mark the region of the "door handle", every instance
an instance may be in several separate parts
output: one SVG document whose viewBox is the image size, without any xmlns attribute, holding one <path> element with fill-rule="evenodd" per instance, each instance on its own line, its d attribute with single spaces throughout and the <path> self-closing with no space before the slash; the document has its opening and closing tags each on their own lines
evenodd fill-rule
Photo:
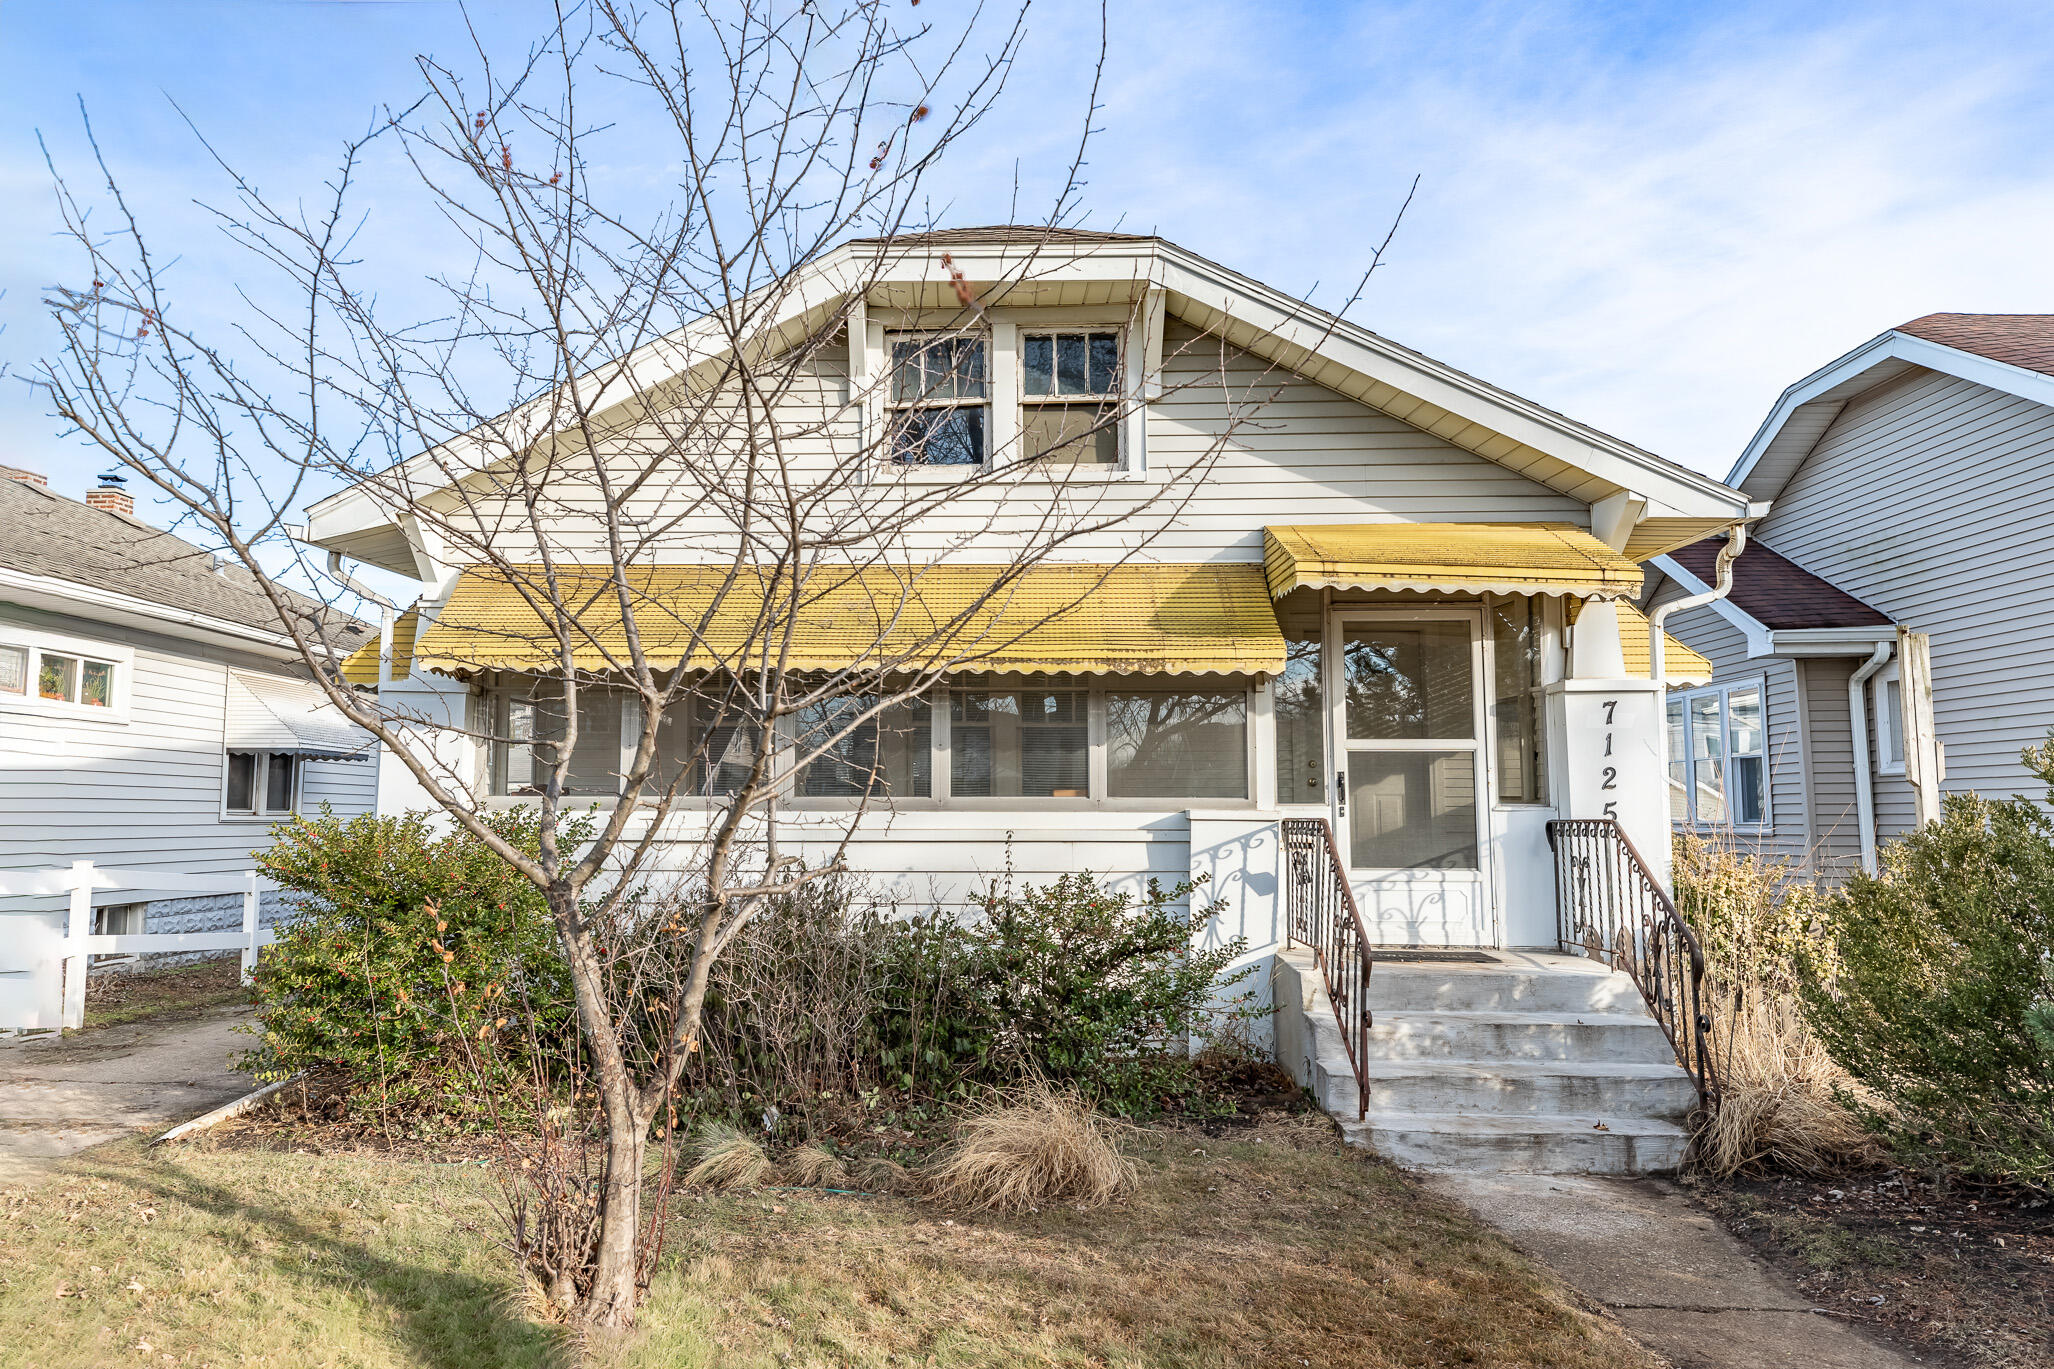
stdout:
<svg viewBox="0 0 2054 1369">
<path fill-rule="evenodd" d="M 1346 774 L 1345 769 L 1338 769 L 1335 777 L 1338 812 L 1339 816 L 1345 818 L 1347 811 L 1347 797 Z"/>
</svg>

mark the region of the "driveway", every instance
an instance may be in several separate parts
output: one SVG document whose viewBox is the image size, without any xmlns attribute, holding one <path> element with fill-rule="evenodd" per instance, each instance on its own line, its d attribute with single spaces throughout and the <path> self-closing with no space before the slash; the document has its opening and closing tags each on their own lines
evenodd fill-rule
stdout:
<svg viewBox="0 0 2054 1369">
<path fill-rule="evenodd" d="M 250 1016 L 247 1008 L 223 1008 L 97 1029 L 64 1037 L 11 1038 L 0 1042 L 0 1188 L 21 1187 L 43 1176 L 56 1159 L 138 1131 L 160 1131 L 250 1092 L 250 1077 L 229 1067 L 231 1056 L 253 1045 L 252 1037 L 231 1030 Z"/>
</svg>

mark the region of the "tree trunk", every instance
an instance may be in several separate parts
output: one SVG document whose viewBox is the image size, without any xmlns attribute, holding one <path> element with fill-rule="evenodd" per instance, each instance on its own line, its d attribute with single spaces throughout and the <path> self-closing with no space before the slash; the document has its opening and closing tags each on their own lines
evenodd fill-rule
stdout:
<svg viewBox="0 0 2054 1369">
<path fill-rule="evenodd" d="M 594 1325 L 620 1327 L 632 1324 L 638 1299 L 637 1276 L 642 1194 L 642 1170 L 646 1152 L 645 1129 L 638 1125 L 610 1126 L 599 1216 L 600 1234 L 594 1256 L 590 1291 L 578 1310 L 581 1321 Z"/>
</svg>

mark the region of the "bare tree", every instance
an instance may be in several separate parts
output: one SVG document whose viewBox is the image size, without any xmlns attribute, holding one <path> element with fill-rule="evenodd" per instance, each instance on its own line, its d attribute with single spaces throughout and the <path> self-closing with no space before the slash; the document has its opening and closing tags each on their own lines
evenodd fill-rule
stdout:
<svg viewBox="0 0 2054 1369">
<path fill-rule="evenodd" d="M 63 421 L 161 493 L 252 573 L 337 709 L 376 738 L 448 815 L 544 893 L 569 967 L 604 1149 L 591 1241 L 546 1270 L 553 1295 L 592 1325 L 631 1321 L 645 1270 L 647 1149 L 698 1040 L 710 966 L 760 905 L 841 870 L 857 825 L 917 781 L 897 746 L 907 708 L 950 674 L 988 662 L 1099 587 L 1116 565 L 1074 582 L 1061 604 L 1021 594 L 1040 569 L 1121 527 L 1124 558 L 1146 550 L 1268 393 L 1217 377 L 1231 419 L 1206 450 L 1140 484 L 1107 482 L 1017 440 L 999 445 L 975 417 L 988 381 L 982 344 L 993 302 L 1025 297 L 1075 219 L 1091 108 L 1078 111 L 1076 155 L 999 279 L 973 279 L 944 256 L 919 335 L 867 374 L 854 371 L 868 304 L 931 220 L 926 195 L 938 163 L 990 115 L 1022 42 L 1024 10 L 908 29 L 879 3 L 592 3 L 561 9 L 548 35 L 508 70 L 481 43 L 463 69 L 422 59 L 423 95 L 348 145 L 318 211 L 268 197 L 217 156 L 231 191 L 215 222 L 284 285 L 244 292 L 231 324 L 196 323 L 192 295 L 211 290 L 209 317 L 226 311 L 216 282 L 180 282 L 102 159 L 103 194 L 81 197 L 58 174 L 59 203 L 83 257 L 79 279 L 48 294 L 64 342 L 38 376 Z M 364 492 L 435 566 L 463 569 L 457 593 L 492 597 L 497 634 L 430 665 L 471 682 L 489 706 L 431 721 L 341 680 L 326 642 L 286 607 L 285 583 L 324 583 L 285 521 L 312 498 L 346 487 Z M 388 322 L 359 258 L 357 188 L 366 157 L 399 149 L 454 241 L 436 317 Z M 665 922 L 662 983 L 622 973 L 604 943 L 633 889 L 660 871 L 687 891 L 686 915 Z M 1132 379 L 1060 419 L 1071 457 L 1123 423 L 1143 391 Z M 541 814 L 540 854 L 521 851 L 480 817 L 493 792 L 523 792 Z M 676 176 L 670 204 L 640 216 L 618 183 L 626 149 Z M 850 798 L 794 848 L 777 806 L 794 788 Z M 619 708 L 628 739 L 594 777 L 588 734 Z M 573 848 L 560 837 L 597 791 L 597 836 Z M 652 1003 L 660 1010 L 653 1045 L 631 1039 Z M 935 482 L 924 466 L 958 462 L 959 478 Z M 822 620 L 837 624 L 831 657 L 817 647 Z"/>
</svg>

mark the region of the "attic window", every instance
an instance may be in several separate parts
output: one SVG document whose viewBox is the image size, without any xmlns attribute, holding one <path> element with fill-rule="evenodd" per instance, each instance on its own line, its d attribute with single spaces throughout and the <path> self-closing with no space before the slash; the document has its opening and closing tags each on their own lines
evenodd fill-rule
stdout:
<svg viewBox="0 0 2054 1369">
<path fill-rule="evenodd" d="M 932 466 L 978 466 L 985 460 L 989 401 L 985 342 L 982 337 L 961 335 L 923 336 L 891 335 L 891 449 L 893 459 L 902 463 Z"/>
<path fill-rule="evenodd" d="M 1029 334 L 1022 337 L 1022 433 L 1026 457 L 1081 464 L 1115 465 L 1119 459 L 1117 398 L 1120 370 L 1120 337 L 1115 331 Z"/>
</svg>

